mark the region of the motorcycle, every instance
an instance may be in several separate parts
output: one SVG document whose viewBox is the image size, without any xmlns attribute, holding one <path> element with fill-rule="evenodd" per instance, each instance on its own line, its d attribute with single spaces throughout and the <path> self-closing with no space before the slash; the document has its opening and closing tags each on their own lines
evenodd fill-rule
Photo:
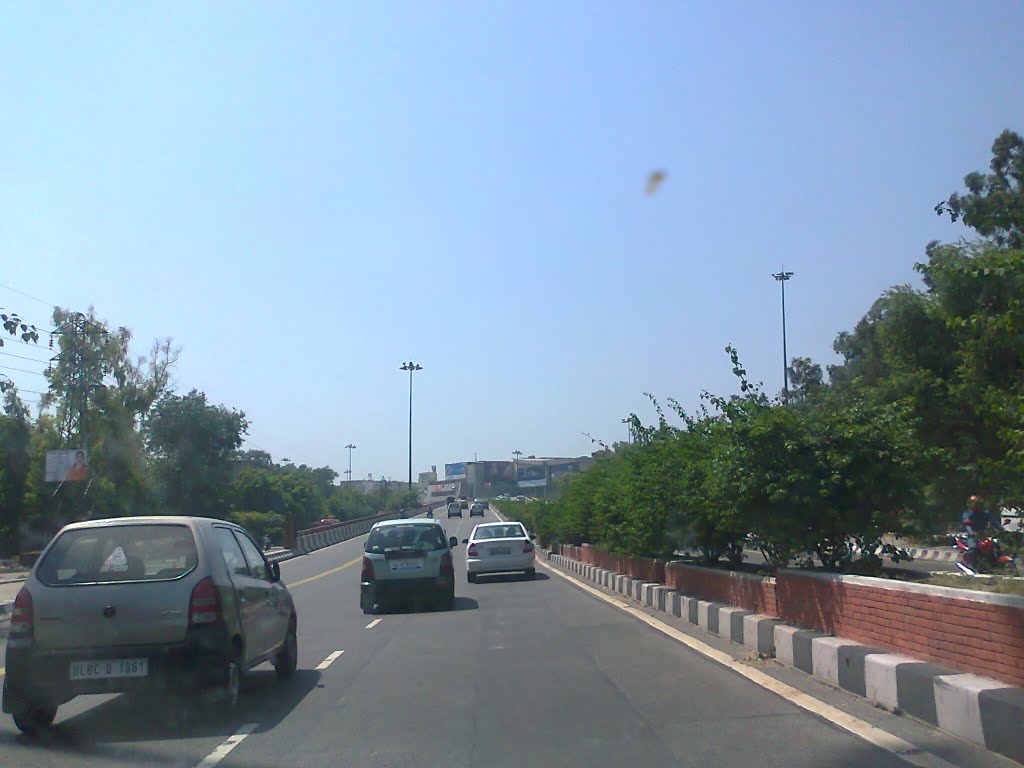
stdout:
<svg viewBox="0 0 1024 768">
<path fill-rule="evenodd" d="M 1020 568 L 1018 562 L 1013 556 L 1004 554 L 997 539 L 992 537 L 979 538 L 974 548 L 970 546 L 968 534 L 957 534 L 953 540 L 953 546 L 959 553 L 956 565 L 965 575 L 976 576 L 983 574 L 1002 574 L 1015 576 L 1020 575 Z"/>
<path fill-rule="evenodd" d="M 434 517 L 434 513 L 432 508 L 431 508 L 427 511 L 426 515 L 429 519 Z"/>
</svg>

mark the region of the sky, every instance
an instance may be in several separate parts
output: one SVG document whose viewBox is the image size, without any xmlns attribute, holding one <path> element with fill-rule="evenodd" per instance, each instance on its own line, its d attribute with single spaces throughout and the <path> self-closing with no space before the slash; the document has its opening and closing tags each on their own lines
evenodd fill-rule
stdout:
<svg viewBox="0 0 1024 768">
<path fill-rule="evenodd" d="M 735 345 L 749 374 L 774 394 L 783 386 L 779 268 L 795 272 L 787 287 L 788 353 L 834 364 L 832 341 L 893 284 L 921 285 L 913 267 L 928 242 L 971 235 L 932 211 L 971 171 L 986 169 L 993 139 L 1005 128 L 1024 131 L 1024 5 L 1010 0 L 871 2 L 516 2 L 237 2 L 3 3 L 0 12 L 0 303 L 47 330 L 53 304 L 84 310 L 133 331 L 138 354 L 168 335 L 182 350 L 174 381 L 179 394 L 197 387 L 213 402 L 244 411 L 251 424 L 246 445 L 298 463 L 347 469 L 347 443 L 355 443 L 352 475 L 406 477 L 409 379 L 398 367 L 409 359 L 423 366 L 414 379 L 414 473 L 455 461 L 583 454 L 625 436 L 624 416 L 655 417 L 644 392 L 694 408 L 704 390 L 722 394 L 737 390 L 724 347 Z M 46 351 L 7 342 L 0 368 L 24 390 L 43 390 Z M 654 195 L 645 194 L 646 178 L 658 168 L 668 176 Z"/>
</svg>

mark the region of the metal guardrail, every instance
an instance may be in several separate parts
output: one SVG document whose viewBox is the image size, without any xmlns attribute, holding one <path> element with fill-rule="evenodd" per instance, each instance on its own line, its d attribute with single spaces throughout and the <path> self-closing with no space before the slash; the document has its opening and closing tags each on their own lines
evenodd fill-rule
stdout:
<svg viewBox="0 0 1024 768">
<path fill-rule="evenodd" d="M 299 531 L 296 537 L 296 546 L 294 550 L 286 550 L 289 554 L 275 558 L 267 557 L 273 562 L 297 555 L 304 554 L 368 533 L 374 524 L 384 520 L 399 519 L 418 516 L 439 505 L 430 504 L 424 506 L 405 509 L 394 512 L 386 512 L 358 519 L 316 526 Z"/>
</svg>

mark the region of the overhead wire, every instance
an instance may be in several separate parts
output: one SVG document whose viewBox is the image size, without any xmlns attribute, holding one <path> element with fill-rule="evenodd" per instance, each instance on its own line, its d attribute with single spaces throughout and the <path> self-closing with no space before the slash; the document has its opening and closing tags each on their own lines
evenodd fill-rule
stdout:
<svg viewBox="0 0 1024 768">
<path fill-rule="evenodd" d="M 0 350 L 0 355 L 12 357 L 23 360 L 44 363 L 48 363 L 48 360 L 22 356 L 12 353 L 7 352 Z"/>
<path fill-rule="evenodd" d="M 24 373 L 28 373 L 41 376 L 45 376 L 45 373 L 37 371 L 31 371 L 33 370 L 19 368 L 12 366 L 0 366 L 0 370 L 7 370 L 16 371 Z"/>
<path fill-rule="evenodd" d="M 0 283 L 0 287 L 37 302 L 52 309 L 59 305 L 48 302 L 35 296 L 3 283 Z"/>
</svg>

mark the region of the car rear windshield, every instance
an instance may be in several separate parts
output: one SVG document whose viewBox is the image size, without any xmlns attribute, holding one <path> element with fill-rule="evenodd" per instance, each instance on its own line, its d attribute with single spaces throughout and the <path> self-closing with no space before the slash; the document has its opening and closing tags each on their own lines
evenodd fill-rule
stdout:
<svg viewBox="0 0 1024 768">
<path fill-rule="evenodd" d="M 192 529 L 183 525 L 163 525 L 142 524 L 110 526 L 71 530 L 61 534 L 40 564 L 36 576 L 42 583 L 50 586 L 135 581 L 154 581 L 175 579 L 189 572 L 197 565 L 198 555 Z"/>
<path fill-rule="evenodd" d="M 377 528 L 371 531 L 367 541 L 365 552 L 381 554 L 393 551 L 433 551 L 446 549 L 448 545 L 442 527 L 435 525 L 391 525 Z"/>
<path fill-rule="evenodd" d="M 526 533 L 520 524 L 510 524 L 508 525 L 495 525 L 477 528 L 474 538 L 480 540 L 500 538 L 526 538 Z"/>
</svg>

